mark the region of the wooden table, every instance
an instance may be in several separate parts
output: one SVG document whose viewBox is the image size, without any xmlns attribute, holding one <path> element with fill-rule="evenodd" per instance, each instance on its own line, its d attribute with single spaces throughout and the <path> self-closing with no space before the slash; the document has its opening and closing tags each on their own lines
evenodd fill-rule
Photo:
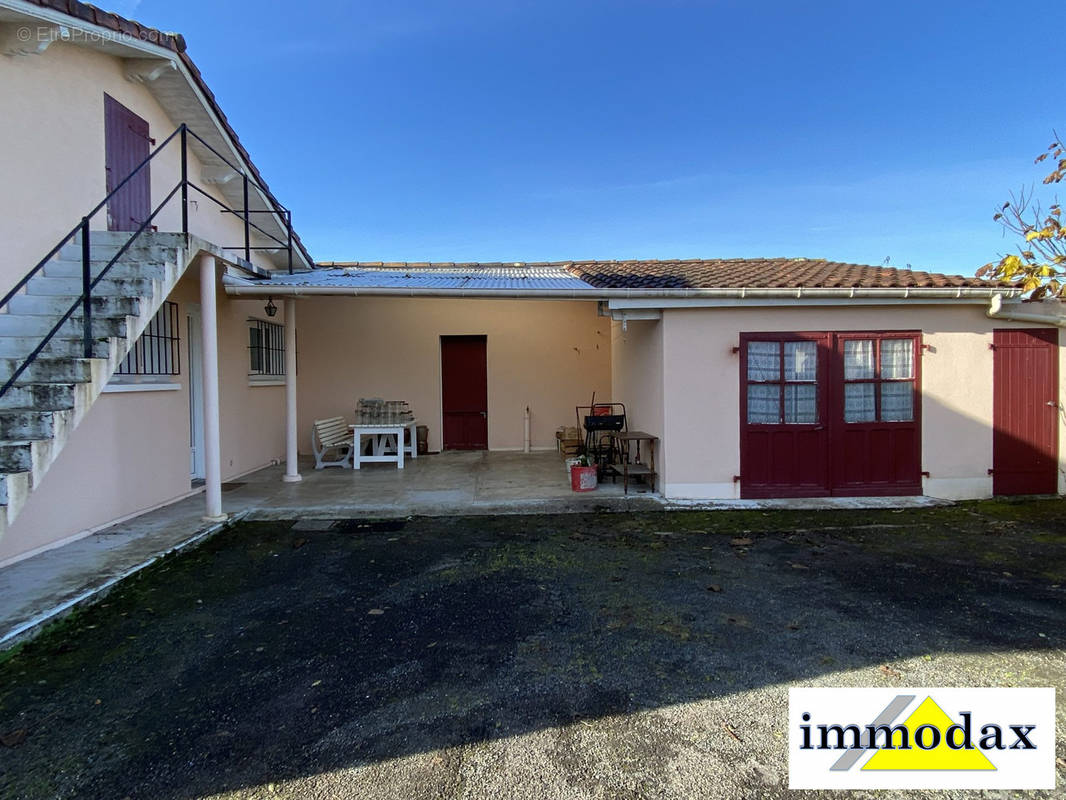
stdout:
<svg viewBox="0 0 1066 800">
<path fill-rule="evenodd" d="M 620 431 L 611 433 L 622 461 L 608 465 L 612 471 L 623 476 L 624 484 L 624 493 L 628 495 L 628 481 L 630 476 L 645 478 L 648 482 L 651 491 L 655 491 L 656 472 L 654 459 L 655 455 L 655 444 L 659 438 L 642 431 Z M 648 457 L 648 463 L 641 462 L 641 442 L 647 442 L 646 450 Z"/>
<path fill-rule="evenodd" d="M 417 458 L 417 443 L 416 428 L 417 420 L 413 419 L 405 422 L 391 423 L 357 424 L 348 425 L 353 432 L 353 454 L 352 463 L 353 469 L 359 470 L 361 463 L 384 462 L 395 462 L 399 470 L 404 468 L 405 455 L 409 455 L 412 459 Z M 363 436 L 372 436 L 371 455 L 363 455 Z M 410 430 L 410 445 L 404 444 L 404 430 Z M 390 449 L 394 449 L 395 453 L 386 453 Z"/>
</svg>

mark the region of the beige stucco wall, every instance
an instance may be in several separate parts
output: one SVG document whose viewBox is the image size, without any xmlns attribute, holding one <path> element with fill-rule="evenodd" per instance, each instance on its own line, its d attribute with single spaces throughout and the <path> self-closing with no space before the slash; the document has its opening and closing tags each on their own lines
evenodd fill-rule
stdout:
<svg viewBox="0 0 1066 800">
<path fill-rule="evenodd" d="M 666 469 L 663 409 L 663 353 L 662 324 L 659 320 L 650 321 L 628 321 L 624 329 L 620 322 L 612 322 L 612 358 L 611 369 L 612 385 L 611 400 L 624 403 L 626 407 L 628 428 L 632 431 L 644 431 L 660 438 L 655 451 L 657 478 L 656 488 L 660 490 L 666 479 Z"/>
<path fill-rule="evenodd" d="M 181 376 L 157 379 L 179 383 L 178 391 L 103 393 L 68 441 L 66 447 L 30 496 L 17 519 L 0 540 L 0 563 L 144 510 L 178 499 L 191 492 L 190 463 L 189 365 L 186 320 L 191 304 L 199 305 L 199 282 L 195 274 L 186 274 L 169 298 L 179 304 L 181 331 Z M 219 287 L 219 350 L 222 473 L 224 481 L 283 458 L 285 411 L 283 386 L 252 386 L 248 381 L 247 318 L 265 318 L 262 301 L 229 298 Z M 283 323 L 284 313 L 280 303 L 278 315 L 271 321 Z"/>
<path fill-rule="evenodd" d="M 739 356 L 731 350 L 738 345 L 740 332 L 806 331 L 921 330 L 926 346 L 922 361 L 922 469 L 931 473 L 924 480 L 925 495 L 955 499 L 991 496 L 992 480 L 987 471 L 992 465 L 992 328 L 1039 326 L 988 319 L 982 306 L 894 306 L 890 307 L 831 307 L 740 309 L 735 308 L 666 310 L 663 321 L 664 417 L 669 448 L 666 454 L 667 496 L 682 498 L 739 498 L 739 485 L 732 478 L 740 473 Z M 1060 487 L 1064 464 L 1060 446 Z M 1060 382 L 1063 375 L 1060 348 Z"/>
<path fill-rule="evenodd" d="M 588 403 L 593 393 L 605 398 L 610 391 L 610 321 L 599 316 L 594 302 L 468 299 L 322 297 L 297 300 L 299 436 L 301 452 L 310 452 L 310 430 L 314 420 L 339 415 L 351 418 L 359 396 L 408 400 L 421 423 L 428 425 L 430 449 L 441 448 L 440 335 L 487 335 L 489 449 L 520 449 L 523 444 L 523 416 L 527 404 L 532 411 L 531 436 L 533 448 L 554 448 L 556 427 L 575 424 L 574 406 Z"/>
<path fill-rule="evenodd" d="M 170 119 L 145 85 L 126 79 L 123 60 L 73 43 L 55 42 L 43 54 L 17 57 L 0 55 L 0 151 L 3 155 L 3 190 L 0 194 L 0 241 L 4 242 L 5 256 L 0 262 L 0 294 L 9 288 L 28 271 L 105 196 L 104 103 L 105 92 L 149 122 L 151 136 L 160 143 L 183 121 Z M 220 214 L 219 207 L 190 191 L 190 231 L 220 246 L 243 244 L 243 226 L 231 215 Z M 180 152 L 176 140 L 150 164 L 153 208 L 180 180 Z M 174 197 L 155 220 L 160 231 L 180 231 L 180 198 Z M 200 165 L 194 154 L 190 160 L 190 178 L 221 200 L 221 194 L 200 180 Z M 106 214 L 103 210 L 91 221 L 94 229 L 106 229 Z M 251 260 L 268 265 L 258 254 Z"/>
</svg>

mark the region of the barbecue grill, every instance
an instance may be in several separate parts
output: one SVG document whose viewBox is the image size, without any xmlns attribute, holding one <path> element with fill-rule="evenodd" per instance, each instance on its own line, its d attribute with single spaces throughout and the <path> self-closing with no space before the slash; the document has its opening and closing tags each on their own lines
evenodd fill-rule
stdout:
<svg viewBox="0 0 1066 800">
<path fill-rule="evenodd" d="M 612 433 L 627 430 L 626 411 L 623 403 L 603 402 L 588 406 L 576 406 L 576 414 L 580 422 L 583 418 L 583 426 L 585 430 L 585 452 L 591 464 L 596 464 L 601 474 L 605 465 L 615 462 L 615 441 Z"/>
</svg>

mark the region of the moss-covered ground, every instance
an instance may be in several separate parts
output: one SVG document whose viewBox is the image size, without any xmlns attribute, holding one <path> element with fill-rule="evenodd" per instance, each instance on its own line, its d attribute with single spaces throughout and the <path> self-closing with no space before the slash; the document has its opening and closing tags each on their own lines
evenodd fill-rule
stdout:
<svg viewBox="0 0 1066 800">
<path fill-rule="evenodd" d="M 1027 685 L 1066 688 L 1063 645 L 1066 597 L 1066 503 L 1054 501 L 990 502 L 904 511 L 759 511 L 429 518 L 382 522 L 342 520 L 326 531 L 293 530 L 293 522 L 244 523 L 136 575 L 99 602 L 68 617 L 25 645 L 0 655 L 0 798 L 385 797 L 784 797 L 786 685 Z"/>
</svg>

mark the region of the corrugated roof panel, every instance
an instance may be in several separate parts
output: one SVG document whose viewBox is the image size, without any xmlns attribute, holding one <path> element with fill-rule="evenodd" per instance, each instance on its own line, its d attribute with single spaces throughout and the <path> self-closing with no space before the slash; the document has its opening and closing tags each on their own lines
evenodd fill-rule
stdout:
<svg viewBox="0 0 1066 800">
<path fill-rule="evenodd" d="M 299 286 L 329 288 L 437 289 L 458 290 L 467 289 L 490 290 L 537 290 L 594 291 L 593 287 L 561 268 L 535 267 L 464 267 L 445 267 L 397 269 L 393 268 L 367 268 L 323 269 L 291 275 L 284 274 L 271 277 L 271 283 L 280 286 Z"/>
</svg>

